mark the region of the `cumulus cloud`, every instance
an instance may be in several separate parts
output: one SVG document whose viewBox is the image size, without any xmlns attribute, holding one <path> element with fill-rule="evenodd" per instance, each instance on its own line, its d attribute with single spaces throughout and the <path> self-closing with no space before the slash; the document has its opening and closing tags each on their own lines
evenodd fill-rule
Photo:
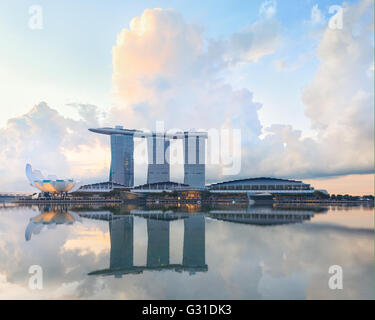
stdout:
<svg viewBox="0 0 375 320">
<path fill-rule="evenodd" d="M 317 135 L 310 137 L 303 137 L 302 132 L 294 129 L 288 125 L 274 125 L 264 130 L 270 134 L 253 145 L 249 144 L 243 147 L 242 175 L 272 175 L 284 177 L 292 176 L 301 178 L 310 177 L 354 174 L 373 173 L 374 167 L 374 147 L 373 143 L 374 125 L 374 74 L 372 70 L 373 64 L 373 44 L 370 39 L 373 35 L 373 5 L 371 1 L 364 0 L 357 5 L 345 7 L 343 29 L 332 29 L 327 25 L 318 47 L 317 54 L 320 61 L 320 65 L 312 81 L 303 89 L 302 100 L 305 106 L 305 113 Z M 284 60 L 278 63 L 281 70 L 289 69 Z"/>
<path fill-rule="evenodd" d="M 124 119 L 125 123 L 140 127 L 154 125 L 155 119 L 163 120 L 169 125 L 185 128 L 188 123 L 193 123 L 197 127 L 219 127 L 225 122 L 235 117 L 244 122 L 248 119 L 252 119 L 250 128 L 258 135 L 260 126 L 257 114 L 258 105 L 252 100 L 252 93 L 246 89 L 237 91 L 220 79 L 220 73 L 225 71 L 229 64 L 259 60 L 263 56 L 273 52 L 273 38 L 277 37 L 278 31 L 275 21 L 260 21 L 222 41 L 212 41 L 205 39 L 201 28 L 185 22 L 182 16 L 174 10 L 148 9 L 139 17 L 133 19 L 129 29 L 122 30 L 113 49 L 113 81 L 119 104 L 113 111 L 113 118 Z"/>
<path fill-rule="evenodd" d="M 274 125 L 265 130 L 272 134 L 262 141 L 272 149 L 278 150 L 277 153 L 264 151 L 262 167 L 271 168 L 272 161 L 278 163 L 278 167 L 273 172 L 282 176 L 292 173 L 298 176 L 318 176 L 341 175 L 352 173 L 372 173 L 374 168 L 374 147 L 373 143 L 374 125 L 374 73 L 369 71 L 373 65 L 373 45 L 370 40 L 373 21 L 373 5 L 371 1 L 364 0 L 357 5 L 345 7 L 343 29 L 332 29 L 327 25 L 318 47 L 317 54 L 320 64 L 312 82 L 305 87 L 302 96 L 302 100 L 305 106 L 305 113 L 317 133 L 316 137 L 302 138 L 302 133 L 287 125 Z M 286 68 L 285 63 L 279 62 L 279 68 Z"/>
<path fill-rule="evenodd" d="M 319 142 L 317 148 L 327 163 L 326 168 L 345 172 L 354 171 L 362 171 L 369 172 L 373 171 L 374 155 L 373 143 L 374 117 L 374 75 L 367 72 L 373 63 L 373 45 L 369 39 L 372 33 L 369 28 L 373 21 L 373 2 L 365 0 L 356 6 L 347 7 L 344 13 L 344 22 L 343 29 L 338 30 L 327 28 L 319 45 L 317 55 L 321 62 L 314 79 L 305 89 L 302 98 L 305 108 L 305 113 L 318 133 L 317 138 Z"/>
<path fill-rule="evenodd" d="M 258 62 L 263 57 L 275 53 L 276 49 L 280 47 L 282 42 L 280 31 L 281 27 L 279 22 L 271 17 L 266 19 L 258 21 L 250 25 L 243 30 L 232 35 L 229 39 L 227 53 L 225 57 L 233 64 L 252 62 Z"/>
<path fill-rule="evenodd" d="M 232 35 L 228 39 L 217 41 L 205 40 L 201 29 L 184 21 L 181 15 L 172 10 L 146 10 L 141 17 L 133 19 L 129 29 L 122 30 L 113 51 L 114 85 L 119 103 L 118 107 L 113 110 L 114 118 L 119 119 L 123 118 L 125 122 L 137 127 L 152 126 L 155 119 L 165 120 L 166 124 L 185 129 L 188 124 L 200 128 L 241 128 L 243 141 L 241 176 L 268 175 L 308 177 L 371 172 L 373 167 L 373 91 L 371 87 L 373 73 L 369 75 L 371 69 L 372 47 L 369 38 L 369 27 L 364 26 L 361 33 L 354 36 L 353 31 L 368 12 L 364 8 L 372 3 L 364 1 L 358 6 L 348 7 L 345 14 L 345 26 L 343 30 L 332 30 L 327 27 L 318 49 L 318 54 L 321 64 L 313 80 L 303 91 L 303 101 L 306 107 L 306 115 L 310 120 L 318 136 L 303 138 L 302 133 L 287 125 L 275 125 L 265 130 L 270 134 L 265 138 L 260 140 L 261 125 L 257 112 L 262 105 L 253 101 L 253 94 L 247 89 L 235 90 L 220 77 L 237 63 L 251 63 L 274 51 L 279 40 L 279 26 L 272 14 L 266 14 L 266 4 L 261 10 L 263 18 L 246 29 Z M 209 178 L 217 179 L 220 173 L 209 168 Z M 279 69 L 288 69 L 285 62 L 279 62 Z M 274 43 L 268 47 L 267 39 L 274 39 Z M 314 18 L 318 17 L 318 6 L 314 12 Z"/>
<path fill-rule="evenodd" d="M 188 129 L 192 127 L 199 129 L 212 129 L 235 128 L 240 129 L 245 133 L 244 140 L 255 142 L 261 133 L 261 126 L 258 115 L 258 110 L 262 106 L 253 99 L 253 93 L 246 88 L 236 90 L 223 80 L 223 76 L 230 68 L 242 63 L 255 63 L 265 56 L 273 53 L 280 42 L 280 24 L 272 17 L 262 18 L 226 39 L 216 40 L 206 39 L 201 28 L 185 21 L 179 13 L 173 10 L 146 9 L 141 16 L 133 19 L 128 30 L 124 28 L 118 36 L 116 44 L 113 48 L 113 80 L 115 95 L 118 103 L 112 110 L 109 123 L 120 121 L 126 126 L 131 127 L 155 129 L 155 120 L 163 120 L 167 129 L 172 128 Z M 220 173 L 212 167 L 208 169 L 212 178 Z"/>
</svg>

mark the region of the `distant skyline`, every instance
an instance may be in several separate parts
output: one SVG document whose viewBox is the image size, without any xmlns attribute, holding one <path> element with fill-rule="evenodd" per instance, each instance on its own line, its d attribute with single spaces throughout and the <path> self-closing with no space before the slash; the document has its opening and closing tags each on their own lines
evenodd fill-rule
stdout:
<svg viewBox="0 0 375 320">
<path fill-rule="evenodd" d="M 164 121 L 166 128 L 241 129 L 242 149 L 241 173 L 229 177 L 222 174 L 222 164 L 207 167 L 207 182 L 262 176 L 302 179 L 318 188 L 325 188 L 331 193 L 374 194 L 374 7 L 372 0 L 334 1 L 282 1 L 270 0 L 238 1 L 75 1 L 5 1 L 0 2 L 0 34 L 3 44 L 0 54 L 0 177 L 0 191 L 31 191 L 24 173 L 25 164 L 30 163 L 45 171 L 87 182 L 108 180 L 110 157 L 109 139 L 90 133 L 87 128 L 121 125 L 127 128 L 154 129 L 156 121 Z M 35 13 L 28 11 L 36 4 L 41 10 L 41 29 L 30 29 L 30 20 Z M 331 22 L 339 7 L 343 8 L 342 26 L 332 27 Z M 144 183 L 146 166 L 138 165 L 135 183 Z M 181 174 L 177 173 L 173 180 L 181 180 Z"/>
</svg>

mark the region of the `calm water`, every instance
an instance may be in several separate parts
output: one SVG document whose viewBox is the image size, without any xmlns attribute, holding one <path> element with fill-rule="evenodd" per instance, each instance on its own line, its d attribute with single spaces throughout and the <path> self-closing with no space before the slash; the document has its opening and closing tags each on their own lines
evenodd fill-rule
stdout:
<svg viewBox="0 0 375 320">
<path fill-rule="evenodd" d="M 14 206 L 7 204 L 0 208 L 0 298 L 45 299 L 65 298 L 82 299 L 291 299 L 374 299 L 374 217 L 373 208 L 357 207 L 287 207 L 262 206 L 201 208 L 192 206 L 175 208 L 157 207 L 142 208 L 133 206 L 121 207 L 62 207 Z M 328 285 L 330 275 L 327 270 L 333 265 L 340 265 L 343 270 L 343 290 L 331 290 Z M 39 265 L 43 272 L 43 289 L 33 291 L 29 286 L 29 267 L 33 265 Z"/>
</svg>

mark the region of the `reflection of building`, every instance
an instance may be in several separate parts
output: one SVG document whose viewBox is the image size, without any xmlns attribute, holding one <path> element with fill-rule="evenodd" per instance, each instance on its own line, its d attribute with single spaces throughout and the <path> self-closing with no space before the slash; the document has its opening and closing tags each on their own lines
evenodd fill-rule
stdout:
<svg viewBox="0 0 375 320">
<path fill-rule="evenodd" d="M 161 210 L 138 210 L 140 209 L 131 210 L 131 214 L 137 216 L 141 216 L 147 219 L 162 219 L 166 217 L 170 220 L 175 219 L 184 219 L 190 216 L 190 220 L 185 220 L 185 234 L 188 234 L 189 227 L 194 228 L 194 232 L 198 234 L 197 227 L 194 223 L 198 217 L 208 217 L 212 219 L 243 224 L 268 226 L 275 225 L 279 225 L 295 223 L 301 223 L 309 220 L 313 217 L 315 212 L 326 212 L 328 208 L 304 207 L 289 207 L 284 206 L 280 207 L 268 206 L 260 206 L 248 205 L 248 207 L 240 208 L 232 206 L 218 206 L 214 209 L 212 209 L 193 215 L 189 214 L 189 206 L 184 206 L 184 211 L 174 212 L 171 210 L 164 212 Z"/>
<path fill-rule="evenodd" d="M 214 210 L 210 211 L 209 216 L 212 218 L 223 221 L 244 224 L 259 225 L 266 226 L 299 223 L 310 220 L 314 215 L 314 213 L 310 211 L 297 211 L 280 210 L 271 212 L 266 212 L 263 207 L 263 210 L 253 210 L 250 212 L 234 212 L 230 210 Z"/>
<path fill-rule="evenodd" d="M 194 273 L 197 266 L 201 266 L 205 265 L 205 217 L 201 215 L 194 215 L 187 219 L 184 220 L 184 240 L 188 238 L 188 241 L 184 241 L 183 252 L 183 265 L 187 268 L 191 267 L 190 273 Z"/>
<path fill-rule="evenodd" d="M 133 248 L 134 243 L 133 216 L 117 216 L 109 219 L 109 223 L 111 238 L 110 265 L 109 269 L 96 271 L 89 273 L 89 275 L 112 275 L 119 277 L 124 274 L 136 274 L 145 271 L 155 271 L 172 270 L 178 272 L 188 271 L 191 274 L 208 271 L 208 267 L 205 263 L 205 218 L 202 216 L 192 216 L 184 219 L 184 230 L 183 259 L 182 264 L 170 264 L 169 254 L 170 246 L 170 222 L 179 218 L 178 216 L 154 214 L 147 217 L 147 232 L 148 236 L 147 257 L 147 261 L 145 266 L 136 266 L 133 262 L 134 255 Z"/>
<path fill-rule="evenodd" d="M 327 208 L 308 206 L 291 206 L 281 205 L 283 206 L 275 205 L 248 205 L 248 207 L 240 209 L 228 206 L 221 209 L 219 205 L 214 209 L 209 211 L 210 218 L 228 222 L 253 225 L 264 226 L 281 225 L 285 224 L 302 223 L 313 218 L 315 213 L 320 212 L 328 212 Z"/>
<path fill-rule="evenodd" d="M 25 230 L 25 237 L 28 242 L 31 238 L 32 234 L 39 234 L 45 225 L 49 226 L 65 224 L 72 224 L 76 221 L 81 219 L 76 213 L 72 212 L 68 212 L 66 208 L 62 207 L 55 207 L 51 208 L 46 206 L 39 215 L 30 219 L 30 221 Z"/>
<path fill-rule="evenodd" d="M 327 206 L 284 204 L 268 204 L 256 205 L 252 204 L 246 205 L 216 205 L 208 207 L 203 207 L 200 205 L 186 204 L 181 206 L 169 205 L 152 205 L 141 207 L 135 205 L 123 207 L 119 207 L 115 212 L 111 213 L 108 211 L 97 211 L 96 209 L 92 211 L 78 212 L 81 217 L 107 221 L 120 218 L 125 214 L 141 217 L 145 219 L 171 221 L 182 219 L 186 219 L 201 216 L 224 221 L 258 225 L 273 225 L 291 223 L 297 223 L 310 220 L 316 214 L 326 213 L 328 210 Z"/>
<path fill-rule="evenodd" d="M 246 209 L 230 208 L 218 209 L 192 214 L 185 211 L 180 212 L 156 210 L 132 209 L 128 215 L 114 215 L 108 212 L 91 212 L 80 213 L 82 217 L 109 221 L 109 225 L 111 237 L 110 265 L 108 269 L 91 272 L 90 275 L 112 275 L 119 277 L 124 274 L 136 274 L 145 271 L 152 271 L 173 270 L 177 272 L 187 271 L 191 274 L 208 270 L 205 260 L 205 221 L 206 217 L 227 222 L 267 226 L 294 223 L 300 223 L 306 220 L 310 220 L 314 215 L 314 210 L 305 208 L 275 208 L 271 206 L 250 206 Z M 134 216 L 143 218 L 147 220 L 147 233 L 148 237 L 146 265 L 134 265 L 133 260 L 134 254 L 133 249 L 134 241 L 133 220 Z M 171 264 L 169 252 L 170 248 L 170 223 L 179 219 L 184 220 L 183 256 L 181 264 Z"/>
<path fill-rule="evenodd" d="M 148 242 L 147 251 L 147 266 L 150 267 L 161 266 L 165 266 L 169 265 L 169 258 L 170 236 L 170 221 L 166 220 L 159 220 L 147 219 Z"/>
<path fill-rule="evenodd" d="M 109 221 L 109 227 L 111 243 L 110 260 L 110 269 L 127 269 L 133 267 L 133 259 L 134 255 L 133 248 L 133 239 L 134 237 L 133 232 L 134 220 L 133 216 L 125 216 L 125 217 L 111 221 Z"/>
<path fill-rule="evenodd" d="M 164 182 L 169 181 L 170 175 L 170 156 L 169 147 L 171 139 L 181 139 L 183 148 L 184 160 L 184 183 L 194 187 L 205 187 L 205 139 L 207 139 L 207 133 L 203 132 L 176 132 L 172 134 L 162 133 L 150 133 L 137 130 L 124 129 L 121 125 L 114 128 L 107 128 L 89 129 L 90 131 L 111 136 L 111 158 L 110 181 L 129 187 L 134 187 L 134 137 L 147 139 L 148 153 L 148 170 L 147 183 Z"/>
</svg>

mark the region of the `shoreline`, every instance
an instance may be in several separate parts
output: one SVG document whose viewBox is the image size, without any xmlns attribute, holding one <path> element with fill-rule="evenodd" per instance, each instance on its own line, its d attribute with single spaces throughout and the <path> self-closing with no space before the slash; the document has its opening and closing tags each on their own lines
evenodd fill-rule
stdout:
<svg viewBox="0 0 375 320">
<path fill-rule="evenodd" d="M 83 204 L 100 203 L 118 203 L 120 204 L 124 202 L 120 199 L 43 199 L 45 200 L 37 199 L 16 199 L 18 200 L 11 201 L 11 203 L 20 204 L 80 204 L 85 203 Z"/>
<path fill-rule="evenodd" d="M 89 199 L 17 199 L 9 202 L 16 204 L 74 204 L 109 203 L 125 204 L 130 203 L 139 203 L 144 201 L 128 201 L 121 199 L 97 199 L 91 198 Z M 339 201 L 325 200 L 282 200 L 260 201 L 255 200 L 254 203 L 257 204 L 261 204 L 266 202 L 270 204 L 309 204 L 332 205 L 344 205 L 351 204 L 356 205 L 360 204 L 365 205 L 370 205 L 374 206 L 374 201 L 370 200 L 343 200 Z M 144 202 L 151 204 L 203 204 L 216 204 L 220 203 L 225 204 L 249 204 L 249 202 L 247 201 L 236 200 L 232 201 L 217 201 L 203 200 L 197 201 L 193 200 L 189 201 L 179 201 L 160 199 L 151 201 L 149 200 Z"/>
</svg>

